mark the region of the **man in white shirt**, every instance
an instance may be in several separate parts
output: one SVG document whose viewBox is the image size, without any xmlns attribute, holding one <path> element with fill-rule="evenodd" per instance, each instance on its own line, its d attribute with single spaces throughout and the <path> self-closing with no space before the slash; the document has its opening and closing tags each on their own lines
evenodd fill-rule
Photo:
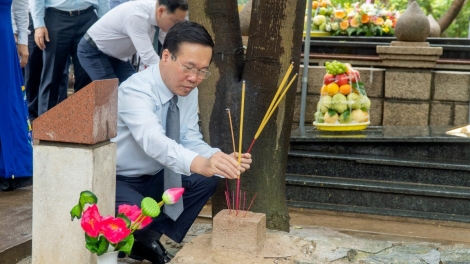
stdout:
<svg viewBox="0 0 470 264">
<path fill-rule="evenodd" d="M 117 157 L 116 208 L 122 204 L 134 204 L 139 205 L 144 197 L 151 197 L 159 201 L 163 192 L 165 170 L 171 170 L 181 177 L 182 187 L 186 189 L 182 198 L 184 209 L 175 221 L 162 212 L 146 229 L 135 231 L 135 241 L 130 258 L 146 259 L 154 263 L 165 263 L 170 260 L 165 250 L 158 240 L 163 233 L 177 242 L 181 242 L 202 208 L 215 191 L 219 177 L 235 179 L 251 165 L 251 157 L 249 153 L 242 154 L 241 165 L 237 163 L 236 153 L 226 154 L 204 142 L 198 126 L 198 89 L 195 87 L 211 74 L 208 69 L 212 59 L 214 43 L 207 31 L 199 24 L 187 21 L 178 23 L 169 30 L 164 42 L 160 62 L 141 72 L 135 74 L 118 87 L 118 134 L 112 141 L 117 143 Z M 179 143 L 166 136 L 166 119 L 170 101 L 176 95 L 180 118 Z"/>
<path fill-rule="evenodd" d="M 188 6 L 186 0 L 160 0 L 156 2 L 152 0 L 147 0 L 143 1 L 132 1 L 124 3 L 112 9 L 89 29 L 80 43 L 78 49 L 78 56 L 81 63 L 84 67 L 92 80 L 97 80 L 114 78 L 118 78 L 120 83 L 124 81 L 130 76 L 136 72 L 128 59 L 137 52 L 145 66 L 150 66 L 158 63 L 159 58 L 152 44 L 156 31 L 155 27 L 158 26 L 162 32 L 166 32 L 176 23 L 184 20 L 187 14 Z"/>
</svg>

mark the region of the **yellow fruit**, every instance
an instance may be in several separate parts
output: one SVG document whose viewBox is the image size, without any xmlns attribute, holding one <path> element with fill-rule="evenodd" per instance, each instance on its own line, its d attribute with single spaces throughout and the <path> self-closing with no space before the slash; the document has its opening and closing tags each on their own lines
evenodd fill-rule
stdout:
<svg viewBox="0 0 470 264">
<path fill-rule="evenodd" d="M 328 95 L 327 91 L 326 90 L 326 85 L 323 85 L 321 88 L 320 94 L 323 96 Z"/>
<path fill-rule="evenodd" d="M 332 82 L 334 83 L 327 84 L 325 89 L 329 96 L 333 96 L 338 93 L 339 89 L 339 87 L 336 83 Z"/>
<path fill-rule="evenodd" d="M 312 4 L 312 9 L 317 9 L 319 5 L 318 1 L 313 1 Z"/>
<path fill-rule="evenodd" d="M 347 84 L 345 84 L 339 87 L 339 92 L 344 95 L 349 95 L 347 94 L 351 93 L 352 90 L 351 85 Z"/>
</svg>

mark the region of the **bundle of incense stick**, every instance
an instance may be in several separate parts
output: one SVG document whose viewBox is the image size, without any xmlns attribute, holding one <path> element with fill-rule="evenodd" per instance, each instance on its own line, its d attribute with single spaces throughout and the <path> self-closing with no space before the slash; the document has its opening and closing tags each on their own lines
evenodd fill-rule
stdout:
<svg viewBox="0 0 470 264">
<path fill-rule="evenodd" d="M 251 150 L 257 138 L 258 138 L 268 121 L 294 81 L 298 75 L 297 73 L 290 81 L 286 87 L 285 86 L 287 80 L 291 73 L 293 69 L 293 63 L 291 63 L 271 103 L 260 125 L 248 150 L 247 153 L 250 153 Z M 240 123 L 239 145 L 238 158 L 238 164 L 241 165 L 242 145 L 242 135 L 243 131 L 244 111 L 245 89 L 245 81 L 243 81 L 242 86 L 241 110 Z M 235 201 L 236 205 L 232 207 L 236 211 L 236 215 L 238 215 L 240 195 L 241 195 L 240 188 L 240 174 L 237 178 L 236 199 Z M 230 111 L 231 110 L 227 109 L 229 117 L 232 136 L 232 142 L 235 153 L 235 142 L 233 134 L 233 130 L 231 118 Z M 228 184 L 226 194 L 227 204 L 230 205 L 230 194 L 228 190 Z M 250 208 L 253 202 L 256 195 L 255 195 L 249 207 Z"/>
<path fill-rule="evenodd" d="M 297 72 L 295 75 L 290 81 L 286 87 L 284 87 L 285 84 L 288 78 L 292 71 L 293 67 L 293 62 L 292 62 L 283 79 L 280 84 L 274 97 L 262 121 L 247 152 L 248 153 L 250 153 L 253 146 L 255 142 L 261 133 L 270 118 L 279 104 L 298 75 Z"/>
</svg>

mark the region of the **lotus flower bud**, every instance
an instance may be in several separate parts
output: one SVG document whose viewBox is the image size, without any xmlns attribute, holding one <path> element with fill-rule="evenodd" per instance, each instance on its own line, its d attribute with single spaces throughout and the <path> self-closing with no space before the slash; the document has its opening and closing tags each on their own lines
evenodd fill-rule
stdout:
<svg viewBox="0 0 470 264">
<path fill-rule="evenodd" d="M 166 190 L 162 196 L 162 199 L 165 204 L 173 204 L 177 203 L 180 198 L 184 192 L 184 188 L 173 188 Z"/>
</svg>

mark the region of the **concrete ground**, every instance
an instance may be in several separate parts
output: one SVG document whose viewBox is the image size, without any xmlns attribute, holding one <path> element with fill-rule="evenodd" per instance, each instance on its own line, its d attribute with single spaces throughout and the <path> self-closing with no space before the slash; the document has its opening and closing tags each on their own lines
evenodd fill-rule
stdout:
<svg viewBox="0 0 470 264">
<path fill-rule="evenodd" d="M 456 222 L 432 221 L 418 219 L 358 214 L 290 208 L 291 226 L 290 232 L 281 234 L 288 236 L 297 241 L 301 240 L 308 242 L 311 246 L 300 250 L 312 261 L 302 262 L 291 259 L 287 256 L 272 258 L 272 263 L 401 263 L 470 264 L 470 224 Z M 31 251 L 32 186 L 9 192 L 0 192 L 0 264 L 29 264 Z M 182 244 L 178 244 L 165 237 L 161 238 L 163 243 L 170 253 L 176 254 L 186 245 L 185 249 L 194 246 L 190 241 L 201 239 L 211 233 L 211 208 L 209 203 L 203 210 Z M 128 263 L 132 264 L 149 263 L 125 259 L 121 259 L 118 263 Z M 189 263 L 184 261 L 176 255 L 173 263 Z M 249 263 L 242 260 L 232 259 L 231 263 Z M 213 261 L 203 263 L 230 263 Z"/>
</svg>

